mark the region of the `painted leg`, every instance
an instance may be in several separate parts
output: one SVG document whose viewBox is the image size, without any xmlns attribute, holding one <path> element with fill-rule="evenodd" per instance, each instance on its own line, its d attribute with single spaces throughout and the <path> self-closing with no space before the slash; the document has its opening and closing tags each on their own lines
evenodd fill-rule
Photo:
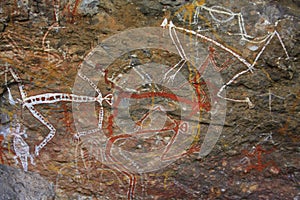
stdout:
<svg viewBox="0 0 300 200">
<path fill-rule="evenodd" d="M 44 139 L 39 145 L 35 146 L 35 155 L 38 156 L 41 149 L 46 146 L 47 143 L 55 136 L 56 130 L 53 126 L 53 125 L 48 122 L 45 117 L 40 114 L 33 106 L 27 106 L 27 107 L 34 117 L 47 127 L 50 131 L 48 134 Z"/>
</svg>

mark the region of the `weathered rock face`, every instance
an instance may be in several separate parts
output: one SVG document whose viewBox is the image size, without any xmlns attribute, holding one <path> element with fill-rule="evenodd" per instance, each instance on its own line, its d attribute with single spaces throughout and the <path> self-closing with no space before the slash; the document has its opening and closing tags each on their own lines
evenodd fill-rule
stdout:
<svg viewBox="0 0 300 200">
<path fill-rule="evenodd" d="M 299 3 L 293 0 L 279 1 L 255 0 L 251 1 L 229 0 L 220 1 L 214 0 L 205 1 L 163 0 L 12 0 L 0 2 L 0 164 L 1 180 L 0 194 L 2 199 L 51 199 L 55 191 L 55 199 L 126 199 L 134 192 L 134 199 L 299 199 L 299 173 L 300 89 L 299 38 L 300 32 Z M 72 103 L 64 101 L 34 105 L 39 115 L 33 116 L 34 111 L 25 105 L 33 105 L 33 99 L 22 102 L 17 82 L 9 72 L 5 75 L 6 66 L 10 66 L 19 74 L 29 97 L 47 93 L 84 94 L 90 97 L 100 97 L 95 88 L 99 88 L 103 98 L 91 103 Z M 141 37 L 135 30 L 127 37 L 121 34 L 130 29 L 141 27 L 159 27 L 165 17 L 176 25 L 201 34 L 201 38 L 177 29 L 178 41 L 175 33 L 166 28 L 153 33 L 144 31 Z M 215 131 L 209 132 L 214 135 L 224 128 L 212 151 L 206 156 L 198 157 L 211 124 L 215 125 Z M 53 128 L 48 123 L 56 129 L 55 135 L 36 156 L 35 149 Z M 220 83 L 227 84 L 226 95 L 229 99 L 225 108 L 218 104 L 222 99 L 217 95 L 221 88 Z M 34 102 L 59 99 L 72 100 L 79 97 L 53 95 L 34 98 Z M 77 132 L 95 129 L 91 135 L 75 138 Z M 226 113 L 224 124 L 212 120 L 215 112 L 215 119 Z M 103 109 L 102 130 L 96 130 Z M 239 73 L 251 67 L 247 63 L 255 68 L 235 78 Z M 16 164 L 13 156 L 17 156 L 19 170 L 10 167 Z M 149 43 L 155 44 L 157 48 L 146 48 Z M 178 47 L 173 46 L 168 50 L 166 46 L 174 42 Z M 251 99 L 252 107 L 246 103 L 245 98 Z M 96 57 L 85 58 L 92 51 Z M 133 45 L 136 49 L 122 52 Z M 28 166 L 28 173 L 20 171 Z M 30 164 L 30 157 L 35 161 L 35 165 Z M 204 73 L 210 73 L 209 77 L 203 78 Z M 147 169 L 148 173 L 142 173 L 141 169 Z M 141 166 L 142 162 L 147 162 L 147 166 Z M 84 76 L 77 76 L 80 71 Z"/>
<path fill-rule="evenodd" d="M 54 189 L 54 185 L 38 174 L 33 172 L 25 172 L 21 169 L 18 169 L 0 164 L 0 200 L 17 200 L 32 199 L 49 200 L 54 199 L 55 194 Z"/>
</svg>

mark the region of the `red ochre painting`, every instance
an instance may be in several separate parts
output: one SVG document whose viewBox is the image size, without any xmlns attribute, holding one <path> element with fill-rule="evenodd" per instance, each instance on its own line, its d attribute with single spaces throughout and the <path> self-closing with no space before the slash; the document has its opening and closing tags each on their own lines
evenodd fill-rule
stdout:
<svg viewBox="0 0 300 200">
<path fill-rule="evenodd" d="M 36 199 L 299 199 L 299 163 L 297 158 L 299 137 L 299 78 L 298 74 L 299 6 L 296 2 L 253 1 L 173 0 L 154 1 L 88 0 L 15 0 L 0 2 L 0 123 L 0 160 L 2 189 L 0 198 Z M 23 185 L 19 194 L 13 192 L 17 186 L 16 179 Z M 29 181 L 39 186 L 30 186 Z"/>
</svg>

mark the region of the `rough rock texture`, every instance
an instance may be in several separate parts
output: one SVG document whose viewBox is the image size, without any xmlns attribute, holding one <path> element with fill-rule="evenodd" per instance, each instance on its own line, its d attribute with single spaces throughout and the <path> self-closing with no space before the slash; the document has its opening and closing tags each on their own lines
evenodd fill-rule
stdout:
<svg viewBox="0 0 300 200">
<path fill-rule="evenodd" d="M 136 199 L 299 199 L 300 165 L 299 161 L 300 101 L 300 46 L 299 2 L 291 0 L 280 1 L 254 0 L 249 1 L 233 0 L 207 0 L 205 4 L 208 8 L 223 9 L 242 14 L 247 34 L 256 38 L 262 37 L 277 30 L 289 55 L 288 60 L 279 39 L 275 36 L 257 61 L 254 72 L 246 73 L 227 87 L 226 94 L 228 98 L 243 99 L 249 97 L 254 106 L 250 108 L 244 103 L 227 101 L 226 117 L 221 136 L 210 154 L 203 158 L 199 158 L 197 152 L 201 145 L 197 138 L 187 153 L 173 163 L 159 170 L 135 175 L 136 185 L 134 193 Z M 19 74 L 29 96 L 49 92 L 72 93 L 76 76 L 80 64 L 89 53 L 106 39 L 123 31 L 139 27 L 159 27 L 165 17 L 173 21 L 175 25 L 196 31 L 216 41 L 237 53 L 252 64 L 265 42 L 248 42 L 242 39 L 238 19 L 222 13 L 212 15 L 203 8 L 198 11 L 198 22 L 189 24 L 189 16 L 193 22 L 196 7 L 183 0 L 56 0 L 0 1 L 0 119 L 0 162 L 8 166 L 14 165 L 14 153 L 12 129 L 16 119 L 27 131 L 21 137 L 29 146 L 32 155 L 36 147 L 50 131 L 18 103 L 19 96 L 16 82 L 9 76 L 6 86 L 3 70 L 8 62 Z M 98 154 L 103 138 L 121 134 L 114 119 L 109 116 L 115 111 L 104 101 L 104 111 L 103 130 L 105 137 L 100 137 L 101 132 L 79 140 L 73 138 L 77 132 L 72 113 L 77 109 L 89 109 L 85 104 L 73 107 L 71 103 L 61 102 L 36 106 L 37 110 L 56 128 L 56 135 L 41 151 L 39 156 L 33 157 L 37 165 L 31 165 L 28 157 L 28 173 L 23 173 L 14 169 L 1 175 L 10 185 L 1 187 L 3 195 L 12 195 L 10 199 L 16 199 L 27 192 L 52 196 L 53 192 L 49 184 L 45 183 L 48 193 L 42 193 L 40 189 L 27 190 L 28 184 L 36 172 L 55 185 L 55 199 L 126 199 L 130 183 L 128 174 L 122 172 L 118 165 L 120 160 L 103 160 Z M 181 61 L 179 56 L 163 50 L 140 49 L 134 52 L 128 52 L 115 60 L 108 69 L 98 74 L 105 80 L 97 84 L 104 96 L 110 92 L 118 94 L 119 87 L 126 87 L 123 83 L 129 83 L 137 73 L 125 80 L 131 69 L 139 71 L 139 65 L 151 62 L 170 67 Z M 207 57 L 214 55 L 216 65 L 225 67 L 219 73 L 223 82 L 228 81 L 246 67 L 229 53 L 204 40 L 198 40 L 200 65 L 216 73 L 218 69 L 202 61 Z M 131 106 L 125 101 L 118 101 L 120 108 L 129 108 L 130 120 L 134 121 L 137 128 L 150 126 L 154 115 L 147 114 L 152 104 L 159 103 L 168 107 L 167 112 L 174 120 L 179 120 L 178 101 L 171 98 L 168 101 L 151 97 L 136 102 L 133 94 Z M 165 133 L 138 139 L 132 137 L 114 142 L 126 150 L 141 152 L 151 149 L 158 149 L 170 142 L 172 134 Z M 191 123 L 199 122 L 201 126 L 201 140 L 210 122 L 210 113 L 202 108 L 200 117 L 191 119 Z M 171 92 L 167 88 L 150 86 L 146 84 L 138 88 L 138 93 L 160 91 Z M 182 73 L 188 79 L 196 75 L 183 66 Z M 102 47 L 106 50 L 121 45 L 123 40 Z M 16 104 L 9 104 L 8 84 Z M 192 41 L 195 37 L 185 33 L 185 41 Z M 24 179 L 27 184 L 19 184 L 14 177 Z M 156 75 L 160 77 L 167 70 L 163 68 Z M 196 87 L 199 82 L 193 81 L 188 84 Z M 178 125 L 177 130 L 184 131 L 186 127 Z M 89 123 L 88 119 L 82 118 L 81 124 Z M 211 85 L 215 94 L 219 89 Z M 109 158 L 110 151 L 103 153 Z M 193 43 L 187 51 L 195 48 Z M 185 84 L 174 89 L 185 88 Z M 43 183 L 34 187 L 41 188 Z M 22 169 L 19 159 L 18 167 Z M 191 8 L 192 14 L 186 11 Z M 212 99 L 219 100 L 215 95 Z"/>
<path fill-rule="evenodd" d="M 54 192 L 54 188 L 53 184 L 49 182 L 38 174 L 33 172 L 25 172 L 21 169 L 18 169 L 7 166 L 0 164 L 0 200 L 21 200 L 28 199 L 45 200 L 49 200 L 54 199 L 55 194 Z"/>
</svg>

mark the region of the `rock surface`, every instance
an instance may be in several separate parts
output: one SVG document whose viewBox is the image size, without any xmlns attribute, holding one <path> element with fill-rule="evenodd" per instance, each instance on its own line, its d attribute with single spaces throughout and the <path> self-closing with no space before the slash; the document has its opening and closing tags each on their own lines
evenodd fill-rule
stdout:
<svg viewBox="0 0 300 200">
<path fill-rule="evenodd" d="M 44 178 L 39 175 L 39 174 L 31 172 L 25 172 L 21 169 L 18 169 L 7 166 L 0 164 L 0 200 L 21 200 L 28 199 L 45 200 L 49 200 L 54 199 L 55 193 L 53 184 L 49 182 Z"/>
<path fill-rule="evenodd" d="M 299 161 L 300 101 L 300 80 L 299 45 L 300 39 L 299 2 L 291 0 L 282 1 L 262 0 L 243 1 L 237 0 L 207 0 L 204 5 L 208 8 L 220 9 L 242 14 L 247 34 L 260 39 L 264 42 L 247 42 L 241 35 L 239 21 L 236 14 L 231 20 L 231 15 L 221 13 L 212 15 L 208 10 L 200 8 L 197 23 L 194 18 L 196 9 L 190 1 L 178 0 L 63 0 L 57 1 L 43 0 L 13 1 L 0 1 L 0 125 L 0 164 L 2 185 L 0 188 L 3 199 L 25 199 L 25 195 L 34 195 L 34 199 L 53 198 L 53 183 L 55 187 L 55 199 L 127 199 L 127 191 L 131 183 L 129 177 L 118 164 L 122 160 L 104 160 L 101 155 L 119 154 L 117 150 L 101 152 L 103 139 L 110 137 L 117 139 L 115 143 L 127 151 L 142 152 L 159 149 L 172 141 L 173 135 L 166 132 L 152 136 L 147 135 L 137 138 L 124 134 L 117 126 L 117 122 L 123 122 L 125 132 L 140 129 L 161 122 L 153 116 L 160 116 L 163 111 L 161 107 L 150 109 L 155 103 L 166 106 L 166 112 L 171 118 L 166 124 L 190 117 L 180 113 L 178 100 L 151 97 L 154 92 L 161 91 L 171 94 L 170 89 L 158 85 L 143 84 L 129 99 L 118 102 L 120 118 L 112 118 L 115 108 L 111 108 L 107 101 L 103 101 L 104 112 L 103 131 L 79 140 L 74 139 L 79 124 L 90 124 L 89 117 L 74 122 L 76 110 L 87 109 L 86 114 L 94 113 L 86 104 L 75 105 L 65 102 L 37 105 L 36 109 L 56 128 L 56 135 L 41 151 L 39 156 L 33 157 L 37 165 L 31 165 L 28 158 L 28 173 L 21 172 L 22 166 L 19 161 L 19 170 L 8 167 L 14 165 L 14 155 L 12 128 L 16 118 L 27 131 L 22 137 L 30 147 L 30 153 L 34 154 L 35 148 L 50 131 L 18 103 L 19 96 L 17 84 L 9 75 L 7 83 L 2 72 L 8 62 L 19 73 L 29 96 L 50 92 L 72 93 L 80 64 L 94 48 L 100 45 L 108 52 L 112 48 L 124 45 L 126 41 L 117 41 L 107 46 L 105 39 L 127 30 L 139 27 L 160 27 L 165 16 L 177 26 L 197 31 L 232 50 L 251 63 L 265 44 L 263 39 L 266 34 L 277 31 L 289 55 L 289 59 L 276 34 L 257 61 L 253 73 L 246 73 L 227 87 L 226 94 L 228 98 L 243 99 L 249 97 L 254 106 L 250 108 L 244 103 L 227 101 L 225 122 L 222 133 L 212 152 L 206 157 L 199 158 L 197 152 L 209 124 L 211 113 L 204 109 L 187 108 L 200 113 L 200 118 L 190 118 L 190 124 L 199 122 L 201 133 L 187 152 L 171 164 L 159 170 L 147 173 L 136 174 L 135 199 L 299 199 L 300 165 Z M 114 61 L 111 66 L 95 75 L 104 78 L 98 84 L 103 96 L 112 93 L 120 96 L 120 88 L 130 88 L 126 85 L 134 84 L 135 78 L 146 72 L 163 79 L 163 74 L 180 60 L 180 56 L 163 50 L 142 49 L 124 54 Z M 246 67 L 229 53 L 204 40 L 198 40 L 199 50 L 197 54 L 202 68 L 208 68 L 217 74 L 218 69 L 202 61 L 207 57 L 214 55 L 215 63 L 225 67 L 219 73 L 223 82 L 227 82 Z M 156 73 L 142 69 L 141 65 L 152 62 L 158 64 L 163 68 Z M 188 80 L 196 74 L 183 67 L 182 74 Z M 214 95 L 207 98 L 217 100 L 216 94 L 219 88 L 211 84 Z M 143 100 L 133 98 L 146 91 L 149 96 Z M 187 134 L 184 124 L 177 124 L 175 128 Z M 186 33 L 182 39 L 188 42 L 196 38 Z M 185 88 L 184 93 L 190 89 L 184 83 L 171 91 Z M 11 105 L 8 85 L 16 104 Z M 193 81 L 189 85 L 196 87 L 199 82 Z M 193 48 L 194 42 L 186 51 L 190 53 Z M 119 135 L 125 137 L 119 140 L 112 136 Z M 91 89 L 82 83 L 82 89 Z M 106 58 L 102 57 L 98 59 L 104 63 Z M 122 114 L 129 115 L 124 121 Z M 139 166 L 133 161 L 132 167 Z M 146 81 L 154 77 L 144 77 Z M 191 8 L 192 14 L 186 11 Z M 193 23 L 189 24 L 189 16 Z M 137 74 L 130 74 L 133 70 Z M 206 85 L 210 84 L 208 79 Z"/>
</svg>

